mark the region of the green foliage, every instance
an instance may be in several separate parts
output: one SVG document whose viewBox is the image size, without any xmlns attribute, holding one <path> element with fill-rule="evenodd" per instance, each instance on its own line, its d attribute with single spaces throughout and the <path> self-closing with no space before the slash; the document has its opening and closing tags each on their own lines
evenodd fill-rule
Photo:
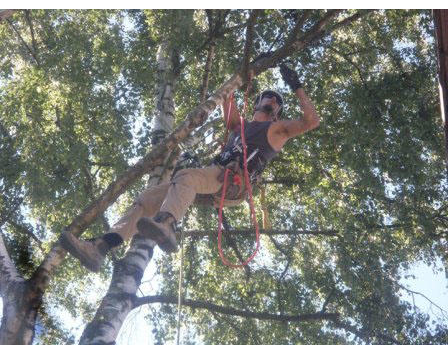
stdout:
<svg viewBox="0 0 448 355">
<path fill-rule="evenodd" d="M 266 185 L 266 203 L 274 229 L 303 230 L 336 230 L 337 234 L 262 235 L 262 252 L 250 266 L 251 272 L 226 268 L 218 258 L 216 235 L 185 240 L 185 297 L 242 310 L 288 315 L 320 312 L 325 302 L 327 312 L 335 312 L 365 335 L 361 339 L 343 331 L 333 323 L 325 321 L 295 323 L 257 320 L 184 307 L 184 343 L 231 344 L 327 344 L 386 343 L 382 333 L 404 343 L 446 344 L 447 320 L 432 326 L 428 314 L 411 306 L 400 297 L 399 277 L 417 260 L 432 265 L 437 258 L 446 258 L 447 184 L 437 86 L 437 71 L 431 12 L 420 10 L 391 10 L 374 12 L 288 58 L 300 74 L 322 120 L 319 128 L 289 142 L 264 174 L 265 181 L 285 181 Z M 30 276 L 62 229 L 132 163 L 150 149 L 150 126 L 155 108 L 156 53 L 161 42 L 168 42 L 178 55 L 181 70 L 175 96 L 177 124 L 199 101 L 210 34 L 205 11 L 140 10 L 31 10 L 35 45 L 23 11 L 17 11 L 11 20 L 34 55 L 26 48 L 8 23 L 0 23 L 0 222 L 11 255 L 23 275 Z M 47 294 L 41 324 L 48 331 L 38 343 L 71 343 L 69 331 L 59 318 L 62 310 L 85 321 L 91 319 L 108 283 L 112 270 L 110 259 L 99 277 L 88 275 L 73 258 L 68 258 L 58 271 Z M 217 37 L 208 91 L 213 92 L 240 67 L 244 45 L 244 24 L 249 12 L 245 10 L 213 10 L 212 28 L 225 18 L 220 29 L 226 33 Z M 256 24 L 254 54 L 282 45 L 302 10 L 263 10 Z M 147 317 L 156 343 L 173 343 L 176 337 L 177 310 L 174 305 L 151 306 Z M 279 80 L 278 69 L 267 71 L 254 80 L 254 92 L 271 87 L 281 91 L 286 100 L 285 117 L 295 118 L 301 115 L 297 100 Z M 150 265 L 162 277 L 155 294 L 177 294 L 178 255 L 157 260 Z M 217 230 L 217 216 L 211 208 L 193 208 L 185 229 Z M 247 205 L 225 211 L 234 229 L 250 227 Z M 143 181 L 122 196 L 108 214 L 114 221 L 143 186 Z M 204 163 L 209 161 L 218 148 L 202 141 L 194 148 Z M 241 255 L 248 256 L 254 251 L 254 238 L 236 238 Z M 100 220 L 84 232 L 87 238 L 105 230 Z M 325 12 L 314 9 L 304 27 L 308 30 Z M 213 139 L 222 137 L 222 122 L 213 124 Z M 225 243 L 225 255 L 237 262 L 231 248 Z M 235 93 L 239 106 L 243 105 L 243 92 Z M 354 13 L 346 10 L 340 18 Z"/>
</svg>

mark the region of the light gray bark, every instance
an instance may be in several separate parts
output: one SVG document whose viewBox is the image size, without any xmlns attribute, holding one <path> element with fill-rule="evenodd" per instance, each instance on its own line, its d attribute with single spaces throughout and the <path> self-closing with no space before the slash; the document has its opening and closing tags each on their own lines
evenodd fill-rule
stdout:
<svg viewBox="0 0 448 355">
<path fill-rule="evenodd" d="M 117 262 L 114 268 L 112 279 L 107 293 L 100 305 L 93 320 L 87 325 L 80 339 L 80 344 L 114 344 L 115 340 L 124 321 L 129 312 L 135 307 L 135 302 L 137 298 L 136 294 L 145 270 L 153 255 L 153 241 L 136 235 L 132 240 L 130 248 L 123 259 Z"/>
<path fill-rule="evenodd" d="M 178 63 L 176 51 L 170 47 L 166 40 L 159 47 L 157 54 L 158 76 L 156 92 L 157 92 L 156 101 L 157 112 L 154 119 L 153 136 L 152 143 L 156 144 L 165 138 L 168 134 L 172 132 L 173 128 L 175 113 L 174 95 L 177 77 L 178 77 Z M 158 166 L 154 168 L 148 180 L 147 186 L 151 187 L 168 181 L 174 166 L 173 166 L 179 152 L 177 148 Z"/>
<path fill-rule="evenodd" d="M 32 338 L 34 329 L 34 323 L 31 329 L 27 326 L 26 317 L 26 308 L 29 306 L 25 303 L 27 295 L 27 285 L 25 280 L 21 277 L 9 256 L 3 238 L 3 234 L 0 233 L 0 295 L 3 301 L 3 315 L 0 328 L 0 344 L 20 344 L 23 338 Z"/>
<path fill-rule="evenodd" d="M 127 315 L 134 307 L 135 296 L 145 269 L 151 258 L 156 242 L 135 235 L 131 245 L 124 258 L 115 265 L 109 289 L 96 313 L 94 320 L 87 325 L 80 340 L 80 344 L 113 344 Z M 153 144 L 156 144 L 165 138 L 173 129 L 175 107 L 174 102 L 175 83 L 178 76 L 176 64 L 175 51 L 169 46 L 167 41 L 159 46 L 157 56 L 158 72 L 156 104 L 157 112 L 154 121 L 154 133 Z M 147 183 L 148 187 L 154 186 L 168 181 L 174 166 L 174 162 L 177 158 L 179 150 L 175 148 L 160 164 L 153 169 Z"/>
</svg>

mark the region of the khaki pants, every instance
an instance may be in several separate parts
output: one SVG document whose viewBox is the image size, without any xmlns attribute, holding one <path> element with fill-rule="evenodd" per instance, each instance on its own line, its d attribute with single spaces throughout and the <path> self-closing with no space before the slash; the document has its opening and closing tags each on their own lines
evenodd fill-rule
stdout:
<svg viewBox="0 0 448 355">
<path fill-rule="evenodd" d="M 197 194 L 214 195 L 222 188 L 222 183 L 218 181 L 218 176 L 222 171 L 221 167 L 214 165 L 208 167 L 197 169 L 184 169 L 179 171 L 173 178 L 171 183 L 161 184 L 147 189 L 142 192 L 127 212 L 109 231 L 117 233 L 125 240 L 129 240 L 133 235 L 137 233 L 136 223 L 142 216 L 153 217 L 158 211 L 165 211 L 171 213 L 178 222 L 182 219 L 188 208 L 195 200 Z M 243 198 L 239 200 L 225 200 L 225 206 L 233 206 L 242 202 Z M 215 207 L 217 200 L 215 197 Z"/>
</svg>

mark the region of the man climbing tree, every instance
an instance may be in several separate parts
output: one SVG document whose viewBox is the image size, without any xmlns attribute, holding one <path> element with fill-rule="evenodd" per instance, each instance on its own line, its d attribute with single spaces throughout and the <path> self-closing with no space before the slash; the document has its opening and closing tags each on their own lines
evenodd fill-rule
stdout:
<svg viewBox="0 0 448 355">
<path fill-rule="evenodd" d="M 125 215 L 103 236 L 90 240 L 80 240 L 68 232 L 63 233 L 61 240 L 63 247 L 82 262 L 81 263 L 91 271 L 98 272 L 107 252 L 128 240 L 137 233 L 155 241 L 162 250 L 167 253 L 175 252 L 178 248 L 175 233 L 175 226 L 182 218 L 193 201 L 200 202 L 200 197 L 209 196 L 216 202 L 223 184 L 223 173 L 227 167 L 233 170 L 232 186 L 226 194 L 225 206 L 237 205 L 244 200 L 246 194 L 242 172 L 243 164 L 241 135 L 239 131 L 240 116 L 232 96 L 222 106 L 228 129 L 233 131 L 221 154 L 215 158 L 212 165 L 197 169 L 184 169 L 177 172 L 170 183 L 164 184 L 149 188 L 142 192 Z M 256 181 L 266 166 L 278 153 L 288 140 L 318 127 L 320 119 L 312 103 L 305 92 L 299 79 L 297 72 L 282 64 L 280 70 L 282 77 L 297 97 L 303 111 L 303 118 L 295 120 L 279 120 L 283 110 L 283 100 L 281 95 L 271 90 L 264 91 L 256 97 L 252 121 L 246 122 L 244 131 L 247 148 L 247 165 L 251 182 Z"/>
</svg>

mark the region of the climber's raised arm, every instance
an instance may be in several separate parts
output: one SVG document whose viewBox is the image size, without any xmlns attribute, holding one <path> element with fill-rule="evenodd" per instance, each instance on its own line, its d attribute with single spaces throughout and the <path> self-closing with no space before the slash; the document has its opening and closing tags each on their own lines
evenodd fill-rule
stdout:
<svg viewBox="0 0 448 355">
<path fill-rule="evenodd" d="M 297 72 L 289 68 L 285 65 L 281 65 L 280 69 L 283 79 L 289 86 L 299 100 L 299 104 L 303 112 L 303 117 L 299 119 L 288 121 L 284 121 L 284 131 L 288 139 L 293 138 L 308 131 L 318 127 L 320 123 L 320 119 L 313 104 L 304 90 L 302 84 L 299 80 Z"/>
</svg>

